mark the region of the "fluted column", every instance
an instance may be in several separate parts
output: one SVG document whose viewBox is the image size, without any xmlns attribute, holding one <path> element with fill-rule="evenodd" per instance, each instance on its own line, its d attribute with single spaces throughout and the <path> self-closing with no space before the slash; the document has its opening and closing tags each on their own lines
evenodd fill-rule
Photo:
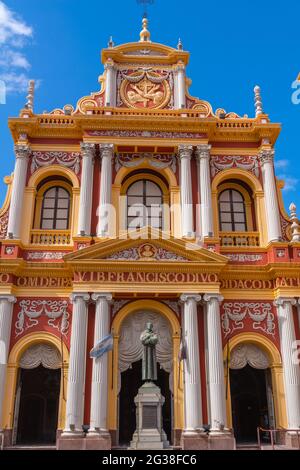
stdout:
<svg viewBox="0 0 300 470">
<path fill-rule="evenodd" d="M 106 353 L 101 357 L 93 360 L 92 390 L 91 395 L 91 408 L 90 427 L 89 434 L 95 435 L 104 433 L 108 435 L 107 426 L 107 414 L 108 380 L 108 355 Z M 92 295 L 92 300 L 96 301 L 96 312 L 94 338 L 94 347 L 104 338 L 109 335 L 110 327 L 110 303 L 112 299 L 112 295 L 107 293 L 97 293 Z"/>
<path fill-rule="evenodd" d="M 113 144 L 102 144 L 100 145 L 101 171 L 100 193 L 99 200 L 99 220 L 97 232 L 97 236 L 105 238 L 109 235 L 109 224 L 110 216 L 112 215 L 111 211 L 112 185 L 112 163 L 114 152 L 114 148 Z"/>
<path fill-rule="evenodd" d="M 15 150 L 16 160 L 14 172 L 12 191 L 9 214 L 8 226 L 7 233 L 9 238 L 20 239 L 20 231 L 22 211 L 27 172 L 30 150 L 27 145 L 15 145 Z"/>
<path fill-rule="evenodd" d="M 175 70 L 175 77 L 176 75 L 175 84 L 175 102 L 176 106 L 178 109 L 182 109 L 186 108 L 186 84 L 185 65 L 180 62 L 176 65 Z"/>
<path fill-rule="evenodd" d="M 15 297 L 7 295 L 0 295 L 0 432 L 2 429 L 2 424 L 3 406 L 5 391 L 6 378 L 7 364 L 9 349 L 11 331 L 11 327 L 13 310 L 13 305 L 16 301 Z"/>
<path fill-rule="evenodd" d="M 208 367 L 209 387 L 211 422 L 211 426 L 210 435 L 223 433 L 227 426 L 226 405 L 224 379 L 223 353 L 222 344 L 220 314 L 220 303 L 223 299 L 223 297 L 215 294 L 205 294 L 204 299 L 206 306 L 208 354 Z"/>
<path fill-rule="evenodd" d="M 108 107 L 115 107 L 116 105 L 116 71 L 114 63 L 111 59 L 105 64 L 106 75 L 105 88 L 105 106 Z"/>
<path fill-rule="evenodd" d="M 181 171 L 180 181 L 181 197 L 181 209 L 182 231 L 182 237 L 194 237 L 193 205 L 192 189 L 191 166 L 191 159 L 193 151 L 193 146 L 189 145 L 180 145 L 178 150 L 179 150 L 180 165 Z"/>
<path fill-rule="evenodd" d="M 95 144 L 92 144 L 83 142 L 81 143 L 82 163 L 82 172 L 80 194 L 79 220 L 78 227 L 78 231 L 79 235 L 84 236 L 91 236 L 91 225 L 92 203 L 93 181 L 94 158 L 95 152 Z"/>
<path fill-rule="evenodd" d="M 202 237 L 213 237 L 213 225 L 212 202 L 211 182 L 210 171 L 210 152 L 211 146 L 206 144 L 197 146 L 196 153 L 198 165 L 198 183 L 200 198 L 200 211 L 201 219 Z"/>
<path fill-rule="evenodd" d="M 82 430 L 84 411 L 85 378 L 86 364 L 87 327 L 88 312 L 87 303 L 90 298 L 89 294 L 79 293 L 73 293 L 71 297 L 73 304 L 71 342 L 68 381 L 67 401 L 66 410 L 66 423 L 63 435 L 82 435 Z"/>
<path fill-rule="evenodd" d="M 293 298 L 279 298 L 274 302 L 277 307 L 279 327 L 282 360 L 284 376 L 286 405 L 287 409 L 288 423 L 288 429 L 300 429 L 300 370 L 299 363 L 297 360 L 296 338 L 292 307 L 296 304 L 296 300 Z"/>
<path fill-rule="evenodd" d="M 268 242 L 277 241 L 282 238 L 280 218 L 275 176 L 274 169 L 274 149 L 265 149 L 261 151 L 259 156 L 261 164 L 263 179 L 264 190 L 265 200 L 266 218 L 268 230 Z"/>
<path fill-rule="evenodd" d="M 180 298 L 184 305 L 183 308 L 183 322 L 184 338 L 186 349 L 186 358 L 184 362 L 184 378 L 185 394 L 184 398 L 185 404 L 185 434 L 193 434 L 203 430 L 202 413 L 201 388 L 200 363 L 199 352 L 198 323 L 197 308 L 197 304 L 201 299 L 201 295 L 189 294 L 183 294 Z"/>
</svg>

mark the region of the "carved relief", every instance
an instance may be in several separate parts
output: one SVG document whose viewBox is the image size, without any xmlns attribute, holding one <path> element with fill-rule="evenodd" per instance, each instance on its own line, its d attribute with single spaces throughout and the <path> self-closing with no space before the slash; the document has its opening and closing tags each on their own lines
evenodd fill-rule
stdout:
<svg viewBox="0 0 300 470">
<path fill-rule="evenodd" d="M 115 161 L 115 168 L 117 172 L 123 166 L 127 168 L 133 168 L 138 166 L 147 161 L 151 167 L 158 169 L 164 169 L 170 167 L 176 174 L 177 164 L 177 159 L 175 155 L 165 154 L 140 153 L 136 154 L 117 154 Z"/>
<path fill-rule="evenodd" d="M 275 336 L 275 325 L 274 316 L 271 303 L 257 302 L 224 302 L 222 306 L 222 317 L 221 315 L 223 333 L 225 338 L 236 331 L 245 329 L 245 322 L 250 320 L 251 328 L 254 330 L 260 330 L 270 336 Z"/>
<path fill-rule="evenodd" d="M 5 239 L 6 237 L 8 225 L 9 213 L 9 211 L 7 211 L 0 219 L 0 239 Z"/>
<path fill-rule="evenodd" d="M 66 167 L 74 171 L 77 176 L 80 171 L 80 162 L 81 158 L 80 153 L 74 152 L 58 152 L 54 151 L 52 152 L 33 152 L 32 154 L 31 165 L 30 169 L 32 174 L 39 168 L 55 164 L 58 164 Z"/>
<path fill-rule="evenodd" d="M 220 171 L 229 169 L 233 168 L 237 168 L 252 172 L 259 179 L 260 174 L 258 158 L 255 156 L 215 156 L 211 158 L 211 175 L 213 179 Z"/>
<path fill-rule="evenodd" d="M 175 253 L 166 250 L 160 247 L 156 247 L 150 243 L 146 243 L 137 247 L 127 249 L 110 255 L 107 259 L 116 260 L 139 261 L 137 260 L 147 261 L 151 260 L 155 261 L 188 261 L 188 259 L 181 256 Z"/>
<path fill-rule="evenodd" d="M 168 81 L 169 77 L 169 73 L 164 74 L 151 70 L 144 69 L 126 73 L 122 71 L 122 76 L 123 80 L 120 89 L 120 96 L 123 103 L 127 106 L 133 108 L 138 108 L 157 109 L 166 107 L 170 101 L 171 95 L 171 89 Z"/>
</svg>

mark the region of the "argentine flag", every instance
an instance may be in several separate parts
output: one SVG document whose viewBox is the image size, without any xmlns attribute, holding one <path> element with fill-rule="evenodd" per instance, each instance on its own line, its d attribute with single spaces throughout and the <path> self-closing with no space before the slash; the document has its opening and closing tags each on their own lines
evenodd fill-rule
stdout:
<svg viewBox="0 0 300 470">
<path fill-rule="evenodd" d="M 99 358 L 105 354 L 107 352 L 112 350 L 113 348 L 113 336 L 110 334 L 102 339 L 90 352 L 90 358 L 95 358 L 95 359 Z"/>
</svg>

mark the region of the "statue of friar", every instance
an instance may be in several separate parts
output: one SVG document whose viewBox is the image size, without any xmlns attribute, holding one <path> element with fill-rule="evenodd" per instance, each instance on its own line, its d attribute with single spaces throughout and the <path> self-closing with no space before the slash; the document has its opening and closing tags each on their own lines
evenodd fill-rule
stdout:
<svg viewBox="0 0 300 470">
<path fill-rule="evenodd" d="M 141 334 L 140 339 L 144 347 L 143 353 L 142 372 L 142 380 L 147 382 L 156 381 L 157 379 L 157 373 L 156 350 L 156 345 L 158 342 L 158 337 L 153 331 L 153 324 L 149 322 L 146 325 L 146 330 Z"/>
</svg>

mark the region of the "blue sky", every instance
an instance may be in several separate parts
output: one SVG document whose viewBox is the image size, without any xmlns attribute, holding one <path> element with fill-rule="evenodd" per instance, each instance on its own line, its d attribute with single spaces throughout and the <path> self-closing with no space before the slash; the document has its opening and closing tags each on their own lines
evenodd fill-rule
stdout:
<svg viewBox="0 0 300 470">
<path fill-rule="evenodd" d="M 219 107 L 242 114 L 254 115 L 253 89 L 256 84 L 261 85 L 264 108 L 274 122 L 282 122 L 283 129 L 276 146 L 276 172 L 279 177 L 287 179 L 284 197 L 286 209 L 292 200 L 298 205 L 300 214 L 300 143 L 299 134 L 300 104 L 292 104 L 292 84 L 300 72 L 300 39 L 299 30 L 300 2 L 296 0 L 281 2 L 250 0 L 240 0 L 205 2 L 193 0 L 187 1 L 156 0 L 155 4 L 149 7 L 150 29 L 153 41 L 176 46 L 180 36 L 186 50 L 190 51 L 191 57 L 188 74 L 192 81 L 191 94 L 211 102 L 214 110 Z M 116 44 L 138 40 L 141 27 L 142 7 L 134 0 L 121 1 L 77 0 L 0 0 L 0 76 L 7 81 L 9 88 L 6 103 L 0 106 L 0 207 L 4 198 L 6 189 L 2 178 L 13 171 L 14 161 L 12 140 L 7 125 L 8 117 L 17 116 L 25 101 L 27 79 L 32 78 L 40 81 L 35 98 L 35 112 L 41 112 L 68 104 L 75 104 L 80 97 L 98 89 L 98 77 L 102 72 L 100 57 L 101 48 L 106 46 L 111 34 Z"/>
</svg>

